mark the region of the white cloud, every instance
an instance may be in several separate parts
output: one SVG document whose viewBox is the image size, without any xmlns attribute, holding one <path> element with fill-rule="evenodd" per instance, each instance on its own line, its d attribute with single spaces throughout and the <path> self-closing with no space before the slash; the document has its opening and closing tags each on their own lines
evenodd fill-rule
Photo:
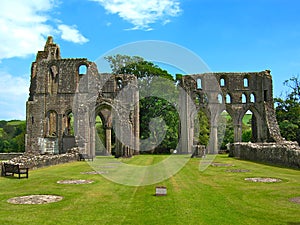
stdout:
<svg viewBox="0 0 300 225">
<path fill-rule="evenodd" d="M 159 21 L 161 21 L 164 25 L 170 21 L 169 17 L 173 17 L 178 16 L 181 12 L 180 4 L 178 0 L 90 0 L 100 3 L 104 7 L 106 11 L 113 14 L 117 14 L 123 19 L 133 24 L 135 26 L 131 29 L 136 29 L 151 30 L 150 25 Z"/>
<path fill-rule="evenodd" d="M 66 37 L 66 32 L 59 32 L 56 27 L 58 23 L 60 27 L 64 25 L 56 19 L 51 17 L 51 13 L 59 6 L 59 0 L 32 0 L 28 1 L 22 0 L 1 0 L 0 3 L 0 55 L 0 61 L 2 59 L 16 57 L 24 57 L 31 54 L 36 54 L 37 51 L 43 49 L 47 36 L 60 33 Z M 68 39 L 68 41 L 74 41 L 78 44 L 78 40 L 84 40 L 78 30 L 72 29 L 78 32 L 75 32 L 77 39 Z"/>
<path fill-rule="evenodd" d="M 22 77 L 16 77 L 4 72 L 0 72 L 0 119 L 25 119 L 26 109 L 25 111 L 26 106 L 25 102 L 27 101 L 29 94 L 29 75 Z"/>
<path fill-rule="evenodd" d="M 77 29 L 76 26 L 70 26 L 62 24 L 58 26 L 58 28 L 61 32 L 61 38 L 67 41 L 70 41 L 76 43 L 82 44 L 88 42 L 89 40 L 82 35 Z"/>
</svg>

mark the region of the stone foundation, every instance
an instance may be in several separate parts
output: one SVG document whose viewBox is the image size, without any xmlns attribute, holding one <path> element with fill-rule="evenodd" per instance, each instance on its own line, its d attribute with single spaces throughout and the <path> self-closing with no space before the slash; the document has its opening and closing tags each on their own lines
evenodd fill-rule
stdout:
<svg viewBox="0 0 300 225">
<path fill-rule="evenodd" d="M 300 148 L 296 142 L 292 142 L 270 143 L 244 143 L 238 142 L 240 143 L 234 143 L 230 145 L 229 154 L 230 157 L 235 157 L 240 159 L 253 161 L 271 164 L 285 166 L 285 167 L 300 168 Z"/>
</svg>

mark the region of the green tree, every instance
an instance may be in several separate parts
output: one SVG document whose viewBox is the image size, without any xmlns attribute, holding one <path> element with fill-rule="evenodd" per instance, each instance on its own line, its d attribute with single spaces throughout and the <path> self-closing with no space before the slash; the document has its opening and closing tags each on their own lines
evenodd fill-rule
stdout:
<svg viewBox="0 0 300 225">
<path fill-rule="evenodd" d="M 195 128 L 200 130 L 196 130 L 196 132 L 194 133 L 198 134 L 198 143 L 201 145 L 205 145 L 206 147 L 209 141 L 210 130 L 209 126 L 209 122 L 208 118 L 203 110 L 199 110 L 197 120 L 198 118 L 198 126 Z"/>
<path fill-rule="evenodd" d="M 25 150 L 25 140 L 26 126 L 26 122 L 24 121 L 20 121 L 15 120 L 11 121 L 1 121 L 1 124 L 3 127 L 1 131 L 0 144 L 0 152 L 24 152 Z"/>
<path fill-rule="evenodd" d="M 148 139 L 147 146 L 141 146 L 141 152 L 144 149 L 151 149 L 151 152 L 162 153 L 169 152 L 169 149 L 176 147 L 178 140 L 178 126 L 179 117 L 176 108 L 177 107 L 176 102 L 178 99 L 178 92 L 172 75 L 151 62 L 145 60 L 138 56 L 114 55 L 116 56 L 108 56 L 104 58 L 109 62 L 114 74 L 130 74 L 135 75 L 138 79 L 138 83 L 140 94 L 140 139 Z M 158 146 L 152 149 L 152 145 L 159 142 L 159 140 L 164 134 L 164 138 Z M 153 118 L 157 118 L 154 121 Z"/>
<path fill-rule="evenodd" d="M 229 143 L 233 143 L 234 141 L 234 132 L 233 121 L 231 117 L 228 113 L 224 113 L 223 117 L 225 117 L 226 121 L 226 123 L 223 123 L 225 125 L 226 124 L 226 126 L 223 140 L 221 144 L 221 149 L 226 149 L 227 147 L 226 145 Z"/>
<path fill-rule="evenodd" d="M 287 140 L 300 142 L 300 88 L 300 84 L 299 77 L 294 76 L 288 80 L 284 81 L 284 85 L 289 88 L 284 98 L 275 98 L 276 110 L 276 115 L 280 130 L 283 137 Z"/>
</svg>

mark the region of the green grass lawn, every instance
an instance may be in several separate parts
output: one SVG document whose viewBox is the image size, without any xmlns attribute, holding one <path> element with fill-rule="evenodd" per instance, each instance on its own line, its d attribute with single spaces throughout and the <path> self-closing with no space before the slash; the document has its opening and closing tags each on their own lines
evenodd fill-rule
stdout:
<svg viewBox="0 0 300 225">
<path fill-rule="evenodd" d="M 210 166 L 203 172 L 199 171 L 199 159 L 191 159 L 182 170 L 170 178 L 158 184 L 138 187 L 127 186 L 114 183 L 99 175 L 82 174 L 79 172 L 91 171 L 91 168 L 87 162 L 77 162 L 29 171 L 29 179 L 17 179 L 0 177 L 0 224 L 14 225 L 21 224 L 145 224 L 237 224 L 300 224 L 300 205 L 289 201 L 290 198 L 300 196 L 300 171 L 291 169 L 276 167 L 229 158 L 225 155 L 218 155 L 214 162 L 234 164 L 234 167 L 216 167 Z M 62 201 L 54 203 L 41 205 L 16 205 L 6 202 L 9 198 L 32 194 L 49 194 L 60 195 L 64 197 Z M 129 164 L 146 165 L 159 162 L 164 156 L 154 156 L 144 155 L 128 159 L 117 159 Z M 283 179 L 281 183 L 254 183 L 243 180 L 247 177 L 270 177 Z M 96 182 L 90 184 L 73 185 L 59 184 L 55 182 L 66 179 L 91 179 Z M 154 196 L 156 185 L 162 185 L 167 186 L 168 196 Z M 248 169 L 252 172 L 244 173 L 230 173 L 225 171 L 229 169 Z"/>
</svg>

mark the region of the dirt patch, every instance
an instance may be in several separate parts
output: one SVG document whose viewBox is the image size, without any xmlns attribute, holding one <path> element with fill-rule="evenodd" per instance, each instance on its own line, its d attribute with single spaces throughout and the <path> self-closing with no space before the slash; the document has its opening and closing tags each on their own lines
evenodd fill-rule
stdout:
<svg viewBox="0 0 300 225">
<path fill-rule="evenodd" d="M 89 184 L 95 182 L 91 180 L 59 180 L 61 181 L 57 181 L 57 183 L 62 184 Z"/>
<path fill-rule="evenodd" d="M 12 199 L 7 200 L 7 202 L 14 204 L 46 204 L 60 201 L 64 198 L 62 196 L 50 195 L 29 195 L 27 196 L 23 196 L 11 198 Z"/>
<path fill-rule="evenodd" d="M 281 179 L 273 178 L 267 178 L 259 177 L 257 178 L 245 178 L 246 181 L 258 182 L 269 183 L 274 183 L 283 181 Z"/>
<path fill-rule="evenodd" d="M 295 203 L 300 204 L 300 197 L 293 197 L 295 198 L 291 198 L 290 201 Z"/>
</svg>

